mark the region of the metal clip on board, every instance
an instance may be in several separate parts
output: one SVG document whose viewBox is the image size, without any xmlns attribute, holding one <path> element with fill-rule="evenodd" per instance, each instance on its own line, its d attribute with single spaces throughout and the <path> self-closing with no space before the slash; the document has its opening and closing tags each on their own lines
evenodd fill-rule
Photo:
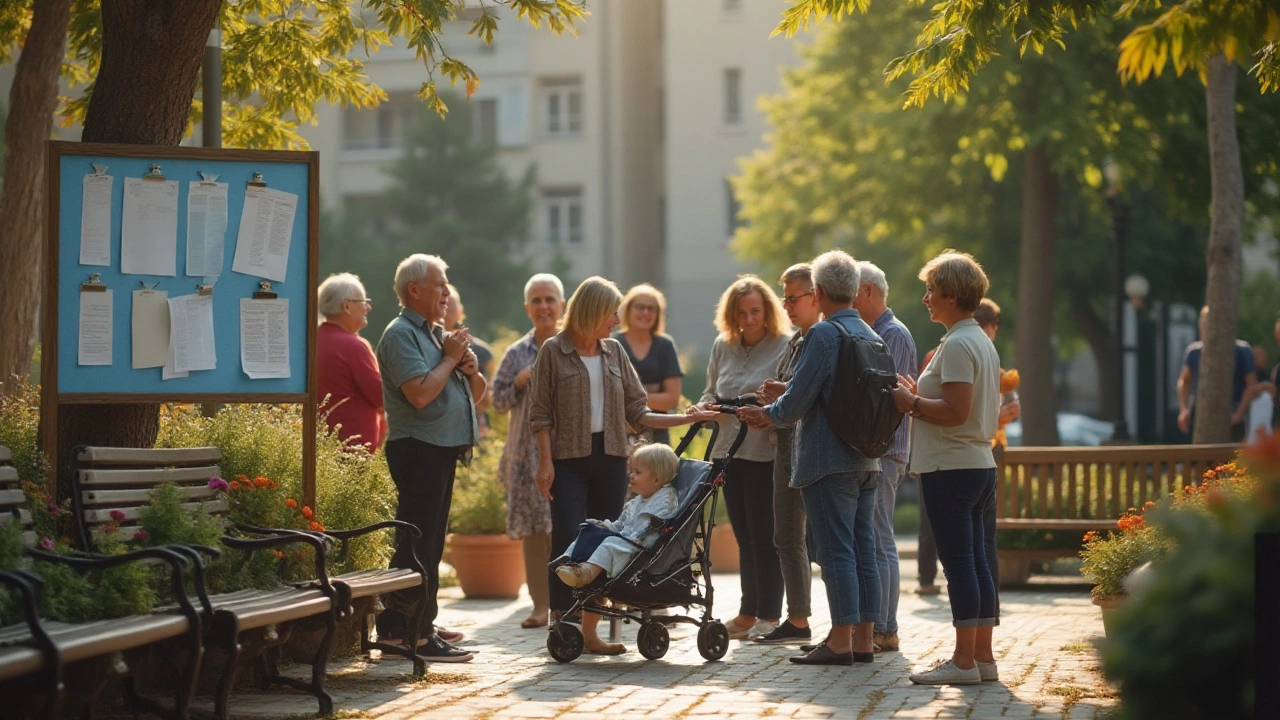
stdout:
<svg viewBox="0 0 1280 720">
<path fill-rule="evenodd" d="M 219 176 L 216 174 L 200 171 L 199 174 L 202 178 L 199 184 L 202 186 L 215 186 L 217 185 L 216 181 Z"/>
<path fill-rule="evenodd" d="M 270 283 L 267 281 L 259 281 L 259 289 L 253 293 L 253 299 L 277 299 L 278 296 L 276 292 L 272 291 Z"/>
<path fill-rule="evenodd" d="M 166 178 L 159 164 L 148 164 L 148 172 L 143 177 L 144 180 L 153 181 L 165 181 Z"/>
<path fill-rule="evenodd" d="M 253 172 L 251 179 L 247 182 L 247 186 L 252 187 L 257 187 L 266 188 L 267 184 L 261 172 Z"/>
<path fill-rule="evenodd" d="M 196 287 L 197 294 L 200 296 L 209 296 L 213 295 L 215 287 L 214 285 L 197 284 Z"/>
<path fill-rule="evenodd" d="M 101 274 L 96 272 L 90 274 L 89 279 L 80 285 L 81 292 L 105 292 L 108 288 L 101 280 Z"/>
</svg>

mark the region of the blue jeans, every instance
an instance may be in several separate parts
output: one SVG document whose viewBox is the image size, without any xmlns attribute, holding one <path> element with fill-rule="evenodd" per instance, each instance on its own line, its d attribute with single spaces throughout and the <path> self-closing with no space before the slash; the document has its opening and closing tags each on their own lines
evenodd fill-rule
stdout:
<svg viewBox="0 0 1280 720">
<path fill-rule="evenodd" d="M 876 486 L 881 478 L 878 472 L 855 471 L 828 475 L 803 487 L 802 492 L 813 538 L 818 550 L 833 625 L 854 625 L 877 620 L 880 615 L 881 594 L 878 568 L 876 564 L 876 541 L 873 520 Z"/>
<path fill-rule="evenodd" d="M 877 540 L 876 556 L 881 586 L 881 616 L 875 624 L 875 632 L 898 633 L 898 626 L 896 614 L 899 602 L 900 582 L 900 567 L 894 532 L 894 513 L 897 489 L 905 475 L 906 466 L 902 462 L 882 456 L 880 478 L 875 497 L 874 526 Z"/>
<path fill-rule="evenodd" d="M 996 471 L 991 468 L 946 470 L 921 474 L 921 490 L 935 539 L 939 557 L 948 583 L 948 592 L 955 627 L 978 627 L 998 625 L 998 586 L 993 571 L 995 564 L 995 545 Z"/>
<path fill-rule="evenodd" d="M 550 503 L 552 534 L 551 558 L 558 558 L 577 536 L 580 524 L 589 518 L 614 520 L 618 518 L 623 507 L 627 490 L 626 458 L 605 455 L 603 433 L 595 433 L 593 437 L 592 454 L 585 457 L 554 461 L 555 476 L 551 490 L 553 497 Z M 551 610 L 566 611 L 572 606 L 572 590 L 554 575 L 554 571 L 548 569 Z"/>
</svg>

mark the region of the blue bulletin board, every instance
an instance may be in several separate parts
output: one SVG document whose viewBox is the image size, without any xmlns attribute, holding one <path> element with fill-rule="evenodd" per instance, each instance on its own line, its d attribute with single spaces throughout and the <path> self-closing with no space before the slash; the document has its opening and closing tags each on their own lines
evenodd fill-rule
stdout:
<svg viewBox="0 0 1280 720">
<path fill-rule="evenodd" d="M 45 337 L 56 336 L 56 343 L 45 342 L 44 361 L 54 373 L 43 373 L 47 388 L 51 379 L 61 402 L 256 401 L 302 401 L 311 392 L 315 329 L 317 153 L 252 151 L 173 147 L 152 147 L 51 142 L 49 158 L 50 218 L 46 312 Z M 270 189 L 298 195 L 283 283 L 272 279 L 269 288 L 288 303 L 289 378 L 251 379 L 241 365 L 240 299 L 252 297 L 263 278 L 231 271 L 247 185 L 257 172 Z M 143 285 L 167 292 L 170 298 L 196 293 L 199 284 L 212 284 L 216 369 L 190 372 L 189 377 L 162 379 L 161 368 L 133 369 L 131 352 L 133 292 Z M 143 178 L 155 164 L 169 181 L 178 181 L 176 271 L 175 276 L 122 274 L 121 232 L 126 178 Z M 189 183 L 202 180 L 201 173 L 217 174 L 217 183 L 227 183 L 227 224 L 221 270 L 216 279 L 187 275 L 186 250 Z M 113 291 L 111 365 L 79 365 L 78 354 L 81 285 L 89 280 L 91 273 L 99 273 L 102 283 Z M 111 176 L 110 265 L 80 265 L 84 177 L 94 172 L 93 164 L 108 166 L 105 174 Z"/>
</svg>

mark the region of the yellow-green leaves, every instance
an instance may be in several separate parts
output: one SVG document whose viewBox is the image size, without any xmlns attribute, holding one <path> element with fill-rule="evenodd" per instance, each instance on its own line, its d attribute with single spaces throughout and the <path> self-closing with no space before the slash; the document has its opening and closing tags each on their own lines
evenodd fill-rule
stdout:
<svg viewBox="0 0 1280 720">
<path fill-rule="evenodd" d="M 801 31 L 808 30 L 811 22 L 816 23 L 829 17 L 838 21 L 848 13 L 855 11 L 865 12 L 870 4 L 870 0 L 799 0 L 783 12 L 782 19 L 770 36 L 781 34 L 789 38 Z"/>
</svg>

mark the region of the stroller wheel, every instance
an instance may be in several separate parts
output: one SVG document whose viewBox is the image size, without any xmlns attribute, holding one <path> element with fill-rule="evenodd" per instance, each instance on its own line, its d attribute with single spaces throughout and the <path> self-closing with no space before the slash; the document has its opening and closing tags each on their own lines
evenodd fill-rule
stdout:
<svg viewBox="0 0 1280 720">
<path fill-rule="evenodd" d="M 557 661 L 563 663 L 569 663 L 581 656 L 584 648 L 584 637 L 581 631 L 577 626 L 567 623 L 557 623 L 548 631 L 547 648 L 551 656 Z"/>
<path fill-rule="evenodd" d="M 708 661 L 716 661 L 724 657 L 727 652 L 729 641 L 729 632 L 723 623 L 713 620 L 707 622 L 698 630 L 698 648 L 701 655 Z"/>
<path fill-rule="evenodd" d="M 655 660 L 663 657 L 669 648 L 670 640 L 668 630 L 662 622 L 655 620 L 650 620 L 642 625 L 638 632 L 637 642 L 639 651 L 646 659 Z"/>
</svg>

